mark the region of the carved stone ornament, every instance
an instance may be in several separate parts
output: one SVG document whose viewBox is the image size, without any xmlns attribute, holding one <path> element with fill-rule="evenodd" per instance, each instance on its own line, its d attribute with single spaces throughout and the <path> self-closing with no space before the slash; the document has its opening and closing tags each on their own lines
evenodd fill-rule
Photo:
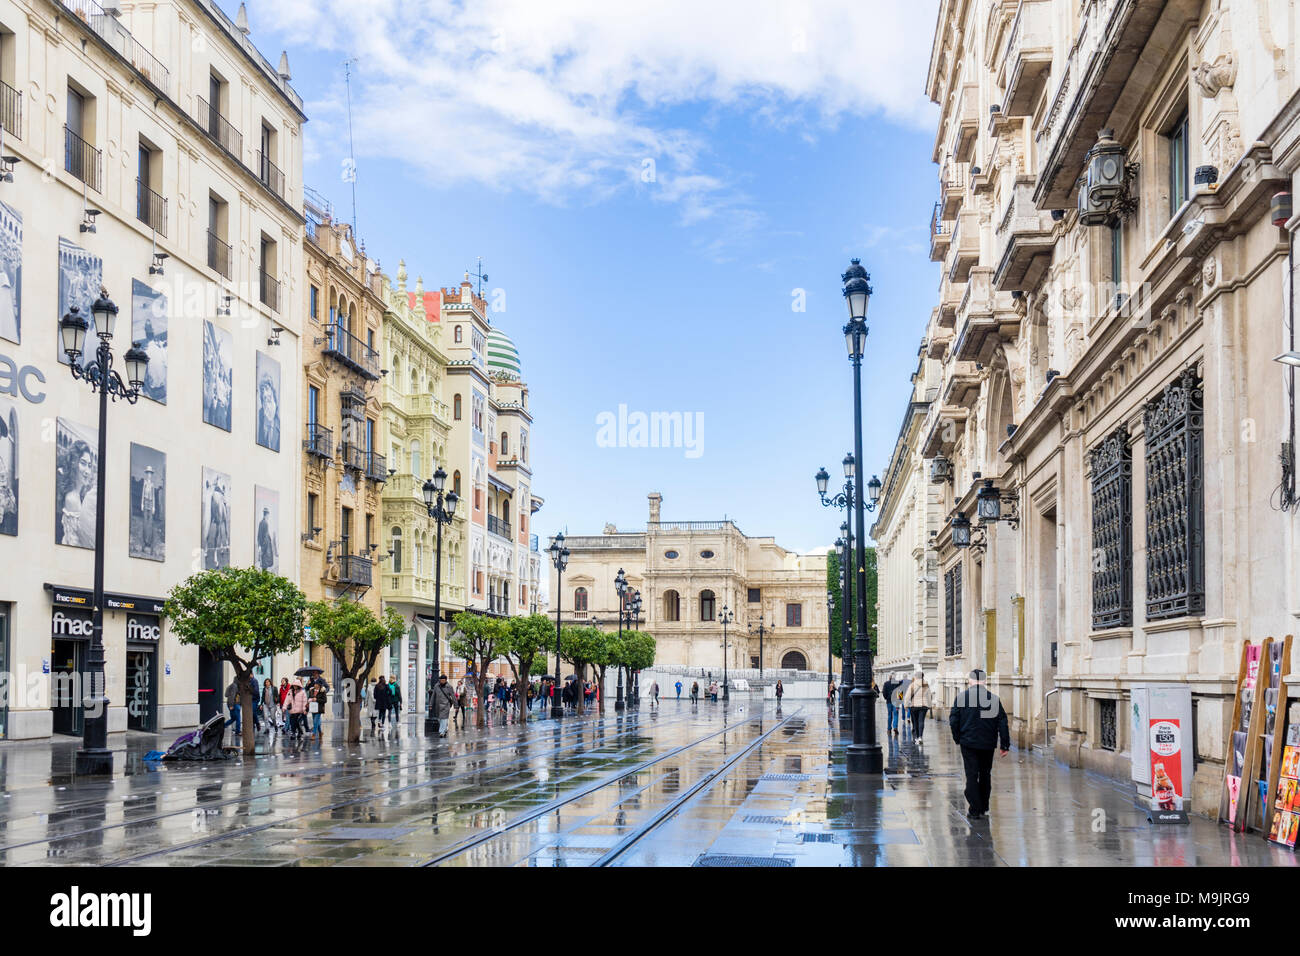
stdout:
<svg viewBox="0 0 1300 956">
<path fill-rule="evenodd" d="M 1216 261 L 1212 258 L 1207 258 L 1202 268 L 1202 277 L 1204 286 L 1208 289 L 1214 285 L 1216 274 Z"/>
<path fill-rule="evenodd" d="M 1193 72 L 1192 78 L 1204 97 L 1213 99 L 1222 89 L 1229 89 L 1234 85 L 1237 71 L 1234 54 L 1230 51 L 1217 56 L 1213 61 L 1202 61 Z"/>
</svg>

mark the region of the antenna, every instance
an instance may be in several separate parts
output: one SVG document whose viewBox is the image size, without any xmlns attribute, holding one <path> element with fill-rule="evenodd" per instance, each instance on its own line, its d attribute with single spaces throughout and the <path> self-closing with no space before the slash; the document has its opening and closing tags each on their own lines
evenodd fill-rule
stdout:
<svg viewBox="0 0 1300 956">
<path fill-rule="evenodd" d="M 353 141 L 352 112 L 350 92 L 350 66 L 357 61 L 353 56 L 344 62 L 345 70 L 345 84 L 347 95 L 348 123 L 349 131 L 349 157 L 351 164 L 350 172 L 352 199 L 352 232 L 354 239 L 357 235 L 356 208 L 356 167 Z"/>
<path fill-rule="evenodd" d="M 477 259 L 477 264 L 478 272 L 470 273 L 471 276 L 479 280 L 477 293 L 478 298 L 482 299 L 482 286 L 484 282 L 489 280 L 488 274 L 482 272 L 482 259 L 480 255 Z"/>
</svg>

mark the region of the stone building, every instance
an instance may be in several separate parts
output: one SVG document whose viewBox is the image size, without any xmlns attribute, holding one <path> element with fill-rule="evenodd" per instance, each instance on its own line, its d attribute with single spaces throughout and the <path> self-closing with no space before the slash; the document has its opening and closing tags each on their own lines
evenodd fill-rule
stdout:
<svg viewBox="0 0 1300 956">
<path fill-rule="evenodd" d="M 391 463 L 381 439 L 383 371 L 380 360 L 385 304 L 380 295 L 382 276 L 353 236 L 350 224 L 337 221 L 328 202 L 311 190 L 305 190 L 305 313 L 301 387 L 305 426 L 302 443 L 303 478 L 300 586 L 309 601 L 344 598 L 364 603 L 377 613 L 381 610 L 377 573 L 388 546 L 380 523 L 380 504 Z M 332 653 L 327 648 L 312 648 L 308 629 L 302 660 L 323 667 L 336 687 L 342 674 Z M 342 695 L 335 695 L 336 709 L 341 713 Z"/>
<path fill-rule="evenodd" d="M 940 369 L 914 448 L 940 495 L 944 522 L 934 540 L 943 640 L 939 666 L 946 701 L 971 665 L 985 668 L 1009 709 L 1019 745 L 1048 738 L 1059 758 L 1127 780 L 1135 736 L 1128 717 L 1134 684 L 1152 681 L 1189 685 L 1193 696 L 1195 756 L 1193 808 L 1213 813 L 1220 784 L 1241 642 L 1294 631 L 1296 609 L 1293 370 L 1274 361 L 1292 349 L 1290 196 L 1299 127 L 1297 20 L 1271 18 L 1273 6 L 1245 0 L 1089 0 L 1079 4 L 941 0 L 926 89 L 941 111 L 932 154 L 941 175 L 931 230 L 931 257 L 941 268 L 937 301 L 923 334 L 922 353 Z M 999 520 L 979 520 L 980 494 Z M 886 497 L 908 494 L 897 481 Z"/>
<path fill-rule="evenodd" d="M 723 669 L 723 627 L 717 618 L 725 606 L 735 617 L 726 629 L 728 669 L 758 668 L 776 668 L 820 670 L 828 652 L 827 579 L 825 551 L 801 555 L 784 549 L 772 537 L 748 537 L 731 521 L 662 521 L 662 495 L 649 494 L 649 518 L 645 531 L 620 531 L 609 525 L 602 534 L 565 537 L 571 556 L 558 600 L 564 620 L 590 621 L 617 628 L 619 603 L 613 580 L 622 567 L 630 588 L 640 592 L 642 600 L 641 629 L 653 634 L 657 643 L 656 664 Z"/>
<path fill-rule="evenodd" d="M 82 685 L 89 642 L 96 511 L 104 507 L 107 603 L 104 620 L 109 731 L 191 726 L 220 706 L 221 664 L 178 641 L 158 612 L 169 589 L 199 568 L 272 562 L 287 578 L 298 579 L 301 464 L 298 435 L 302 263 L 301 100 L 291 87 L 286 57 L 273 67 L 251 43 L 245 21 L 231 22 L 211 0 L 120 1 L 107 11 L 91 0 L 4 0 L 0 5 L 0 155 L 17 157 L 0 184 L 0 565 L 0 671 L 12 675 L 0 712 L 0 737 L 27 738 L 83 731 Z M 107 417 L 106 501 L 96 500 L 98 396 L 70 375 L 58 346 L 58 319 L 75 304 L 84 315 L 103 286 L 119 308 L 113 348 L 118 370 L 132 341 L 139 340 L 151 360 L 139 403 L 112 403 Z"/>
</svg>

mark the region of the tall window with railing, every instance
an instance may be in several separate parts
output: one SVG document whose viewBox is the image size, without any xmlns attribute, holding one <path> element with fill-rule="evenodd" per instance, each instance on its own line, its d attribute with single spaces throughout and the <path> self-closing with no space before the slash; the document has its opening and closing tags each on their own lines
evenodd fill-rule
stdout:
<svg viewBox="0 0 1300 956">
<path fill-rule="evenodd" d="M 167 223 L 167 200 L 155 190 L 161 175 L 161 151 L 152 147 L 142 140 L 138 148 L 137 200 L 137 218 L 158 234 L 164 237 L 168 236 Z"/>
<path fill-rule="evenodd" d="M 1090 455 L 1092 511 L 1092 568 L 1093 628 L 1097 630 L 1129 626 L 1132 622 L 1132 546 L 1131 535 L 1132 479 L 1131 455 L 1127 429 L 1121 426 L 1103 440 Z"/>
<path fill-rule="evenodd" d="M 1203 433 L 1204 419 L 1202 383 L 1194 368 L 1188 368 L 1144 408 L 1144 425 L 1146 485 L 1146 616 L 1149 621 L 1205 613 L 1205 543 Z"/>
<path fill-rule="evenodd" d="M 65 170 L 94 190 L 102 190 L 102 153 L 93 146 L 95 115 L 95 98 L 69 86 L 67 90 L 67 106 L 65 130 Z"/>
</svg>

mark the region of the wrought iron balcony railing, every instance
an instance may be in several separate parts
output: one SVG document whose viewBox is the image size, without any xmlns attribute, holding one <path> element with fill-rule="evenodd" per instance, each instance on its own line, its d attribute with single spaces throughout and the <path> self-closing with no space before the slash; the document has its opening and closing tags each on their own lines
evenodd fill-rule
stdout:
<svg viewBox="0 0 1300 956">
<path fill-rule="evenodd" d="M 280 283 L 263 269 L 259 269 L 259 293 L 260 301 L 276 312 L 280 312 Z"/>
<path fill-rule="evenodd" d="M 361 555 L 344 554 L 339 556 L 339 582 L 342 583 L 370 587 L 372 580 L 373 563 L 369 558 Z"/>
<path fill-rule="evenodd" d="M 271 162 L 268 156 L 259 149 L 255 154 L 255 172 L 259 180 L 279 197 L 284 198 L 285 194 L 285 181 L 283 172 Z"/>
<path fill-rule="evenodd" d="M 169 70 L 143 46 L 139 43 L 125 27 L 93 0 L 59 0 L 59 4 L 70 12 L 126 60 L 142 76 L 169 97 L 172 96 Z"/>
<path fill-rule="evenodd" d="M 306 427 L 306 437 L 304 441 L 304 448 L 308 454 L 318 457 L 328 459 L 332 457 L 333 449 L 332 430 L 316 423 L 308 423 Z"/>
<path fill-rule="evenodd" d="M 378 352 L 350 333 L 340 324 L 335 323 L 327 325 L 325 354 L 333 356 L 366 378 L 372 380 L 379 379 L 379 356 Z"/>
<path fill-rule="evenodd" d="M 96 191 L 102 191 L 102 152 L 85 141 L 69 127 L 65 125 L 65 170 Z"/>
<path fill-rule="evenodd" d="M 208 243 L 208 255 L 207 260 L 209 267 L 213 269 L 227 279 L 231 278 L 232 247 L 210 229 L 207 231 Z"/>
<path fill-rule="evenodd" d="M 22 95 L 15 89 L 0 80 L 0 124 L 6 133 L 18 139 L 22 139 Z"/>
<path fill-rule="evenodd" d="M 382 483 L 387 481 L 388 477 L 386 456 L 370 450 L 367 456 L 366 477 L 373 481 Z"/>
<path fill-rule="evenodd" d="M 196 97 L 197 107 L 195 119 L 213 140 L 235 159 L 242 163 L 242 135 L 220 112 L 215 104 L 210 104 L 202 97 Z"/>
<path fill-rule="evenodd" d="M 166 198 L 153 191 L 141 180 L 137 178 L 137 218 L 163 237 L 168 236 L 168 202 Z"/>
<path fill-rule="evenodd" d="M 339 458 L 345 467 L 364 474 L 367 466 L 367 456 L 365 448 L 354 443 L 343 441 L 339 447 Z"/>
</svg>

